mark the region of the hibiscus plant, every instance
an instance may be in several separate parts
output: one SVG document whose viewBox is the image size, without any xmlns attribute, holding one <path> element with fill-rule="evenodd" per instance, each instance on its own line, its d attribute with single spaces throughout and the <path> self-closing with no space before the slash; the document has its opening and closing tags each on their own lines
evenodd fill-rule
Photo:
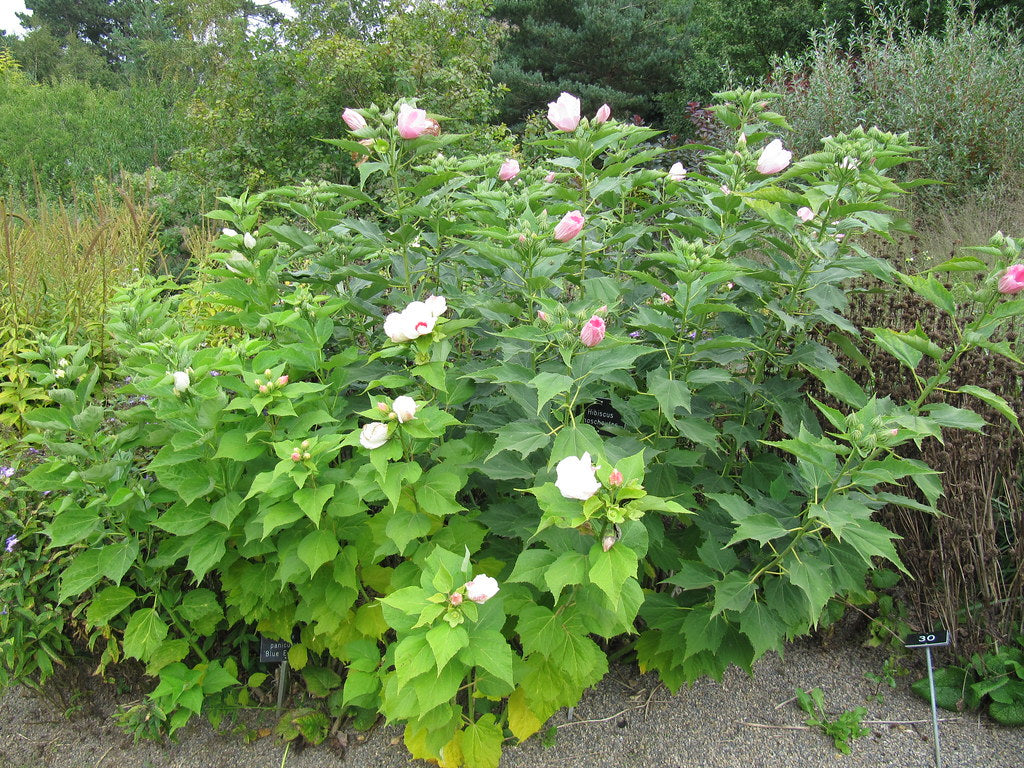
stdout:
<svg viewBox="0 0 1024 768">
<path fill-rule="evenodd" d="M 873 518 L 887 504 L 930 515 L 941 492 L 938 473 L 905 450 L 950 428 L 983 429 L 978 413 L 930 401 L 956 359 L 974 345 L 1017 360 L 998 334 L 1003 321 L 1024 311 L 1024 301 L 999 290 L 1000 269 L 1019 261 L 1021 242 L 997 235 L 982 259 L 963 255 L 920 275 L 904 275 L 867 251 L 865 234 L 885 238 L 900 227 L 890 202 L 904 191 L 887 173 L 913 156 L 907 137 L 872 128 L 826 138 L 820 152 L 794 159 L 774 134 L 788 127 L 765 92 L 730 92 L 713 110 L 736 136 L 728 150 L 704 147 L 704 167 L 660 169 L 653 131 L 600 114 L 583 118 L 571 97 L 552 103 L 552 131 L 535 142 L 536 164 L 501 156 L 453 154 L 441 119 L 409 104 L 346 111 L 353 138 L 332 142 L 359 159 L 361 185 L 301 185 L 223 201 L 209 216 L 227 227 L 187 303 L 173 285 L 146 283 L 119 296 L 112 321 L 121 396 L 101 396 L 97 371 L 49 390 L 53 404 L 26 417 L 47 459 L 12 488 L 30 499 L 55 566 L 50 594 L 109 673 L 125 658 L 139 659 L 155 681 L 146 702 L 123 718 L 140 731 L 176 730 L 198 713 L 215 719 L 256 699 L 270 683 L 254 662 L 256 635 L 291 642 L 289 664 L 326 713 L 366 726 L 380 716 L 402 725 L 411 755 L 451 767 L 494 768 L 508 735 L 523 741 L 605 675 L 612 652 L 657 672 L 670 689 L 734 665 L 750 671 L 757 658 L 836 616 L 844 600 L 867 601 L 869 571 L 883 563 L 901 568 L 891 532 Z M 960 344 L 943 350 L 921 332 L 857 327 L 844 316 L 864 277 L 902 283 L 948 313 Z M 850 376 L 865 344 L 878 345 L 914 372 L 919 396 L 907 403 L 876 397 Z M 961 389 L 1016 420 L 998 396 L 973 385 Z M 617 414 L 618 425 L 586 417 L 598 400 Z M 955 290 L 939 277 L 958 273 Z"/>
</svg>

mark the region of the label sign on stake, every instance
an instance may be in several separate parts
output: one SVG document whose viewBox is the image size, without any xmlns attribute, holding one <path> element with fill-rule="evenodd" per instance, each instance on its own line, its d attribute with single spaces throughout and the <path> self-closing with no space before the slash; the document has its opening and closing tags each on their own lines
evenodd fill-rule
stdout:
<svg viewBox="0 0 1024 768">
<path fill-rule="evenodd" d="M 594 427 L 603 434 L 612 434 L 603 428 L 607 426 L 625 427 L 624 422 L 620 413 L 612 407 L 611 400 L 607 398 L 598 398 L 584 409 L 583 422 Z"/>
<path fill-rule="evenodd" d="M 260 636 L 259 654 L 259 663 L 281 663 L 287 661 L 287 655 L 292 643 L 284 641 L 274 640 Z"/>
<path fill-rule="evenodd" d="M 924 648 L 926 653 L 928 677 L 929 681 L 930 700 L 933 724 L 935 760 L 936 768 L 941 768 L 941 756 L 938 721 L 932 657 L 931 648 L 936 647 L 948 646 L 950 642 L 949 632 L 945 630 L 937 630 L 932 632 L 920 633 L 913 633 L 907 636 L 905 642 L 905 648 Z"/>
</svg>

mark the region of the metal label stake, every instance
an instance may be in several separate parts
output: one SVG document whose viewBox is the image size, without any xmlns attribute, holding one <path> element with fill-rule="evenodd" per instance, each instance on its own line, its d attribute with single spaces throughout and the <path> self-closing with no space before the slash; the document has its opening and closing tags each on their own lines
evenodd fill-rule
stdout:
<svg viewBox="0 0 1024 768">
<path fill-rule="evenodd" d="M 949 631 L 939 630 L 931 633 L 917 633 L 906 636 L 905 647 L 910 648 L 924 648 L 926 652 L 930 695 L 930 700 L 933 724 L 935 759 L 936 768 L 941 768 L 941 755 L 937 709 L 931 648 L 951 645 Z"/>
</svg>

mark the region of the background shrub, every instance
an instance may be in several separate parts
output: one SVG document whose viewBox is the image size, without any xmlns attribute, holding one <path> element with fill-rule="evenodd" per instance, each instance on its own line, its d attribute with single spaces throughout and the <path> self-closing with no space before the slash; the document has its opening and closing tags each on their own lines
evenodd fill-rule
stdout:
<svg viewBox="0 0 1024 768">
<path fill-rule="evenodd" d="M 915 28 L 904 14 L 878 15 L 869 27 L 842 41 L 832 27 L 814 34 L 808 52 L 779 61 L 772 75 L 773 86 L 784 93 L 780 107 L 794 126 L 790 140 L 800 154 L 817 150 L 818 138 L 861 124 L 909 134 L 914 142 L 924 147 L 913 174 L 942 181 L 947 185 L 924 192 L 924 200 L 956 199 L 984 189 L 1005 174 L 1019 171 L 1024 163 L 1024 134 L 1019 130 L 1024 120 L 1024 45 L 1018 32 L 1002 23 L 952 12 L 935 36 Z"/>
</svg>

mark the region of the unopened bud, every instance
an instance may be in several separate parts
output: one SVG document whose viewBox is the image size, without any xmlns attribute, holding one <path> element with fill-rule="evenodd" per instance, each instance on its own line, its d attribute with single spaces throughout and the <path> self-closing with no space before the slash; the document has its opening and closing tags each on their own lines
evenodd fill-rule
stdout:
<svg viewBox="0 0 1024 768">
<path fill-rule="evenodd" d="M 382 401 L 377 403 L 377 408 L 380 412 L 384 413 L 388 413 L 390 410 L 390 406 Z"/>
<path fill-rule="evenodd" d="M 888 434 L 892 437 L 897 437 L 899 430 L 895 428 L 888 430 Z"/>
<path fill-rule="evenodd" d="M 606 535 L 602 540 L 602 548 L 604 552 L 608 552 L 612 548 L 616 542 L 616 537 L 613 535 Z"/>
<path fill-rule="evenodd" d="M 302 454 L 297 450 L 292 453 L 290 457 L 293 462 L 298 462 L 302 460 Z"/>
<path fill-rule="evenodd" d="M 308 440 L 304 440 L 301 444 L 300 448 L 304 449 L 308 449 L 310 445 L 310 441 Z"/>
<path fill-rule="evenodd" d="M 609 485 L 613 487 L 618 487 L 622 485 L 624 481 L 624 477 L 620 471 L 614 468 L 609 475 Z"/>
<path fill-rule="evenodd" d="M 272 376 L 272 372 L 269 368 L 264 371 L 264 375 L 269 378 L 270 377 Z"/>
<path fill-rule="evenodd" d="M 307 460 L 311 459 L 311 454 L 308 452 L 304 452 L 302 455 L 302 459 Z"/>
<path fill-rule="evenodd" d="M 542 310 L 538 310 L 537 315 L 539 320 L 546 322 L 550 319 L 547 313 Z"/>
<path fill-rule="evenodd" d="M 525 234 L 520 234 L 518 240 L 520 244 L 524 244 L 527 242 L 527 238 Z"/>
<path fill-rule="evenodd" d="M 257 377 L 254 381 L 255 386 L 259 387 L 262 383 L 260 379 L 258 378 Z"/>
<path fill-rule="evenodd" d="M 460 605 L 463 601 L 463 597 L 461 593 L 457 592 L 451 594 L 449 599 L 450 603 L 454 606 Z"/>
<path fill-rule="evenodd" d="M 288 384 L 289 378 L 287 375 L 281 375 L 277 380 L 277 385 L 282 387 Z"/>
<path fill-rule="evenodd" d="M 267 390 L 269 389 L 267 385 L 261 385 L 257 388 L 261 394 L 265 394 L 269 391 Z"/>
</svg>

